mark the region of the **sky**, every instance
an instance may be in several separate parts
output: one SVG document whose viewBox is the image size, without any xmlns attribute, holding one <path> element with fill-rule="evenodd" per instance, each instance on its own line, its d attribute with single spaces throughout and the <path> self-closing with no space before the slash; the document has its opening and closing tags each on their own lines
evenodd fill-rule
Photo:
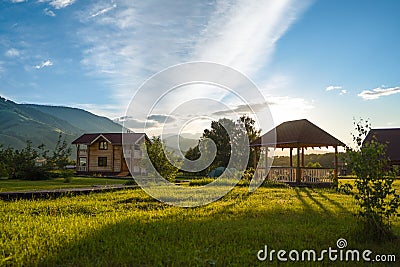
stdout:
<svg viewBox="0 0 400 267">
<path fill-rule="evenodd" d="M 189 132 L 200 132 L 218 114 L 226 114 L 225 110 L 241 110 L 242 104 L 220 88 L 188 87 L 157 103 L 165 88 L 154 87 L 143 96 L 160 105 L 156 113 L 142 117 L 126 113 L 132 99 L 148 79 L 166 68 L 187 62 L 198 61 L 213 62 L 225 65 L 243 74 L 257 86 L 264 99 L 255 105 L 265 104 L 272 114 L 274 125 L 289 120 L 306 118 L 346 143 L 350 143 L 354 120 L 369 119 L 373 128 L 400 127 L 400 48 L 400 0 L 334 0 L 298 1 L 290 0 L 268 1 L 152 1 L 110 0 L 105 1 L 61 0 L 2 0 L 0 4 L 0 95 L 18 103 L 34 103 L 78 107 L 112 119 L 131 120 L 134 130 L 139 129 L 147 118 L 148 131 L 156 134 L 164 122 L 177 125 L 194 114 L 200 118 L 185 129 Z M 208 98 L 209 102 L 192 102 L 197 98 Z M 135 110 L 141 110 L 141 101 L 135 101 Z"/>
</svg>

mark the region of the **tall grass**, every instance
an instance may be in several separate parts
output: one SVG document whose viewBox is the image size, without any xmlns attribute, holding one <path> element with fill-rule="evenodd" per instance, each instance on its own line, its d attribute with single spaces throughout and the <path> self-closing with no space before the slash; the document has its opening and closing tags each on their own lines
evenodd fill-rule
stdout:
<svg viewBox="0 0 400 267">
<path fill-rule="evenodd" d="M 369 249 L 377 253 L 396 254 L 399 261 L 400 240 L 384 243 L 367 242 L 357 235 L 357 220 L 353 215 L 355 207 L 350 196 L 339 194 L 332 190 L 322 189 L 260 188 L 253 193 L 249 193 L 247 188 L 241 187 L 233 190 L 220 200 L 206 206 L 194 208 L 179 208 L 161 203 L 151 198 L 139 189 L 72 197 L 66 197 L 53 200 L 25 200 L 10 202 L 0 201 L 0 265 L 29 266 L 33 265 L 50 266 L 231 266 L 265 266 L 266 262 L 258 262 L 256 253 L 266 245 L 276 249 L 321 249 L 335 246 L 337 238 L 346 238 L 350 247 L 360 249 Z M 400 220 L 396 219 L 393 229 L 400 235 Z M 310 262 L 300 263 L 289 263 L 294 266 L 302 265 L 310 267 Z M 331 261 L 325 265 L 333 265 Z M 344 263 L 336 263 L 340 266 Z"/>
</svg>

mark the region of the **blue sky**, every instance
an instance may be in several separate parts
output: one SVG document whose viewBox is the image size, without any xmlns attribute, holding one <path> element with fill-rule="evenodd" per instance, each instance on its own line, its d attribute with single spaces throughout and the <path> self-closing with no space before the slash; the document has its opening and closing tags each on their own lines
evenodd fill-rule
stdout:
<svg viewBox="0 0 400 267">
<path fill-rule="evenodd" d="M 400 43 L 400 0 L 371 1 L 342 0 L 300 1 L 283 0 L 277 1 L 148 1 L 18 0 L 2 0 L 0 4 L 0 95 L 20 103 L 37 103 L 78 107 L 112 118 L 123 116 L 131 98 L 143 82 L 152 75 L 172 65 L 190 61 L 202 60 L 225 64 L 242 72 L 256 83 L 269 106 L 276 124 L 291 119 L 307 118 L 345 142 L 350 142 L 354 118 L 370 118 L 373 127 L 400 127 L 400 51 L 398 47 Z M 156 132 L 160 124 L 154 119 L 152 126 Z M 203 124 L 191 128 L 201 130 Z M 139 123 L 144 118 L 133 118 Z"/>
</svg>

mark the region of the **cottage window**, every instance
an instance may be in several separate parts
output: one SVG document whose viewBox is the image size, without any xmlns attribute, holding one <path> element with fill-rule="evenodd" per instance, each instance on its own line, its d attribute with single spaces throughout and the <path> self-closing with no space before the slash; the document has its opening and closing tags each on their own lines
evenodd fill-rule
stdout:
<svg viewBox="0 0 400 267">
<path fill-rule="evenodd" d="M 107 165 L 107 157 L 98 157 L 98 166 L 101 167 L 106 167 Z"/>
<path fill-rule="evenodd" d="M 134 145 L 134 150 L 140 150 L 140 146 L 138 145 Z"/>
<path fill-rule="evenodd" d="M 107 141 L 100 141 L 99 144 L 99 150 L 107 150 L 108 149 L 108 145 Z"/>
</svg>

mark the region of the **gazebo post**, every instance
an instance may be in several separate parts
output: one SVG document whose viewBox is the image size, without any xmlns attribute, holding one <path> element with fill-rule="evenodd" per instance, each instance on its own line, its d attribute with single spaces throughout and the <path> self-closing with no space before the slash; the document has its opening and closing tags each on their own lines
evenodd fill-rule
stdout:
<svg viewBox="0 0 400 267">
<path fill-rule="evenodd" d="M 334 163 L 335 161 L 334 172 L 334 182 L 337 186 L 338 182 L 338 154 L 337 156 L 338 152 L 338 146 L 335 146 L 335 159 Z"/>
<path fill-rule="evenodd" d="M 293 167 L 293 157 L 292 152 L 293 154 L 293 148 L 290 148 L 290 167 Z"/>
<path fill-rule="evenodd" d="M 301 150 L 302 154 L 302 165 L 300 165 L 304 168 L 305 167 L 304 156 L 304 148 L 303 146 Z"/>
<path fill-rule="evenodd" d="M 301 182 L 301 177 L 300 162 L 300 148 L 298 145 L 297 150 L 297 161 L 296 176 L 296 182 L 299 183 Z"/>
</svg>

